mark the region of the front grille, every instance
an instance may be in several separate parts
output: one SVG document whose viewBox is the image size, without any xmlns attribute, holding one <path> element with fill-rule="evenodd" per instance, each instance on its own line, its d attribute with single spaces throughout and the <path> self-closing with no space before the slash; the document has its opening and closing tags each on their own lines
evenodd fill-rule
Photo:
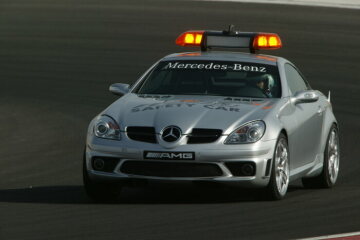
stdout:
<svg viewBox="0 0 360 240">
<path fill-rule="evenodd" d="M 146 127 L 130 126 L 132 127 L 127 127 L 126 131 L 129 138 L 133 140 L 152 143 L 157 143 L 156 136 L 155 128 L 153 127 Z"/>
<path fill-rule="evenodd" d="M 223 175 L 222 170 L 216 164 L 206 163 L 193 163 L 166 162 L 144 161 L 127 161 L 122 164 L 120 171 L 123 173 L 127 174 L 144 176 L 161 177 L 214 177 Z"/>
<path fill-rule="evenodd" d="M 188 144 L 195 144 L 208 143 L 215 142 L 222 134 L 222 130 L 220 129 L 208 129 L 198 128 L 194 128 L 190 134 L 188 136 Z"/>
<path fill-rule="evenodd" d="M 194 128 L 190 134 L 188 135 L 188 139 L 187 143 L 189 144 L 193 144 L 210 143 L 215 142 L 222 134 L 222 130 L 220 129 L 210 129 L 198 128 Z M 155 128 L 153 127 L 134 126 L 130 126 L 126 128 L 127 135 L 128 137 L 133 140 L 151 143 L 157 143 Z"/>
</svg>

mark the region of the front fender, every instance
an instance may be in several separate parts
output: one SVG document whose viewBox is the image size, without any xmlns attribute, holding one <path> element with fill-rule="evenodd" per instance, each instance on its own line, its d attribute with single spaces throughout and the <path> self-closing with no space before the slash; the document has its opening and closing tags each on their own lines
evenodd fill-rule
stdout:
<svg viewBox="0 0 360 240">
<path fill-rule="evenodd" d="M 324 116 L 322 128 L 321 143 L 320 153 L 324 153 L 325 151 L 327 141 L 330 130 L 334 123 L 338 129 L 339 130 L 338 124 L 332 109 L 331 103 L 327 102 L 324 112 Z"/>
</svg>

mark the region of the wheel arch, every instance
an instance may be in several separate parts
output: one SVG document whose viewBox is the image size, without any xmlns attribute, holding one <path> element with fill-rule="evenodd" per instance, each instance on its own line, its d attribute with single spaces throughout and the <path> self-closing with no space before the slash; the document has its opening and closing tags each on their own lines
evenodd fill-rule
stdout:
<svg viewBox="0 0 360 240">
<path fill-rule="evenodd" d="M 335 125 L 336 128 L 339 133 L 339 125 L 332 111 L 328 108 L 325 114 L 323 121 L 323 126 L 321 140 L 321 144 L 320 153 L 324 153 L 328 137 L 329 134 L 332 127 L 333 126 Z"/>
<path fill-rule="evenodd" d="M 288 134 L 285 128 L 283 128 L 280 130 L 279 137 L 280 135 L 280 134 L 284 134 L 285 137 L 287 142 L 288 148 L 288 149 L 289 159 L 288 157 L 289 166 L 291 166 L 291 154 L 290 150 L 289 141 Z"/>
<path fill-rule="evenodd" d="M 279 137 L 282 132 L 285 136 L 287 141 L 288 141 L 288 136 L 287 132 L 285 128 L 283 128 L 280 130 Z"/>
</svg>

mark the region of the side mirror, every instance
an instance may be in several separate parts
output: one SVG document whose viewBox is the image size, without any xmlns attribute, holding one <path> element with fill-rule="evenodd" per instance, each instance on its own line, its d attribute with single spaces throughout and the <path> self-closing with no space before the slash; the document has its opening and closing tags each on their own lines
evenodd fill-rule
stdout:
<svg viewBox="0 0 360 240">
<path fill-rule="evenodd" d="M 109 91 L 112 93 L 119 96 L 122 96 L 126 94 L 130 91 L 130 86 L 129 84 L 117 83 L 116 83 L 111 85 L 110 84 Z"/>
<path fill-rule="evenodd" d="M 303 90 L 305 91 L 300 91 L 296 93 L 294 97 L 292 97 L 292 101 L 296 106 L 296 104 L 305 103 L 310 103 L 318 101 L 319 97 L 318 93 L 316 91 L 312 90 Z"/>
</svg>

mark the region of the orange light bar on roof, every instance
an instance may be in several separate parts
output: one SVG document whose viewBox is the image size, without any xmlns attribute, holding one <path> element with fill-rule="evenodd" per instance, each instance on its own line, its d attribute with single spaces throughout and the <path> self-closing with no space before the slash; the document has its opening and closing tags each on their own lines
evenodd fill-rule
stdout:
<svg viewBox="0 0 360 240">
<path fill-rule="evenodd" d="M 264 49 L 277 49 L 282 47 L 282 43 L 280 38 L 277 34 L 271 33 L 260 33 L 254 37 L 253 44 L 253 49 L 257 50 Z"/>
<path fill-rule="evenodd" d="M 189 31 L 182 33 L 176 40 L 176 44 L 182 46 L 200 46 L 201 44 L 204 32 L 205 31 Z"/>
</svg>

